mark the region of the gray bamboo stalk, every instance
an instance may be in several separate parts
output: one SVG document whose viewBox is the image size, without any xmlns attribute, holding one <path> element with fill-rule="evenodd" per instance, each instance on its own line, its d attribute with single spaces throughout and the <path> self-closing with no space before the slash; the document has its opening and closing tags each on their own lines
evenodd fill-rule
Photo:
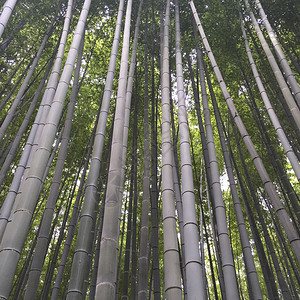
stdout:
<svg viewBox="0 0 300 300">
<path fill-rule="evenodd" d="M 18 0 L 7 0 L 3 6 L 2 11 L 0 18 L 0 39 L 8 22 L 14 8 Z"/>
<path fill-rule="evenodd" d="M 131 259 L 131 274 L 130 295 L 130 299 L 137 299 L 136 284 L 137 262 L 137 213 L 139 194 L 138 183 L 137 160 L 137 147 L 138 125 L 137 127 L 138 121 L 138 111 L 137 113 L 138 106 L 137 83 L 137 75 L 134 82 L 136 82 L 134 111 L 134 122 L 133 129 L 135 132 L 136 138 L 135 136 L 134 142 L 133 153 L 134 157 L 133 172 L 133 203 L 132 224 L 132 228 Z"/>
<path fill-rule="evenodd" d="M 161 300 L 160 270 L 159 259 L 159 231 L 158 202 L 157 179 L 157 116 L 156 112 L 157 102 L 155 96 L 155 89 L 156 91 L 155 82 L 155 75 L 154 42 L 154 35 L 155 30 L 154 21 L 153 19 L 152 40 L 152 45 L 151 54 L 152 58 L 151 67 L 151 190 L 150 194 L 151 206 L 151 239 L 152 261 L 151 271 L 150 288 L 149 297 L 153 296 L 154 300 Z M 154 13 L 153 2 L 152 4 L 152 16 L 154 20 Z M 151 291 L 153 285 L 153 294 Z"/>
<path fill-rule="evenodd" d="M 47 250 L 49 239 L 49 234 L 56 204 L 59 194 L 59 187 L 63 175 L 64 163 L 67 155 L 67 151 L 70 137 L 72 122 L 79 85 L 80 70 L 83 51 L 84 41 L 82 40 L 78 55 L 76 68 L 74 76 L 74 82 L 71 94 L 66 118 L 64 128 L 60 149 L 58 154 L 56 166 L 49 194 L 41 223 L 36 248 L 33 257 L 24 299 L 35 299 L 39 283 L 43 265 Z"/>
<path fill-rule="evenodd" d="M 31 152 L 33 145 L 38 141 L 37 133 L 38 129 L 42 129 L 43 127 L 55 93 L 57 86 L 63 58 L 66 41 L 71 19 L 72 13 L 73 0 L 69 0 L 63 28 L 59 46 L 55 62 L 50 76 L 38 111 L 25 146 L 12 182 L 9 191 L 1 208 L 0 217 L 0 242 L 1 240 L 16 197 L 19 190 L 20 185 L 25 169 L 30 163 L 30 154 L 36 151 Z"/>
<path fill-rule="evenodd" d="M 115 289 L 116 285 L 119 239 L 121 205 L 120 190 L 122 184 L 121 180 L 122 166 L 122 158 L 125 106 L 129 50 L 130 28 L 130 24 L 132 5 L 132 1 L 129 0 L 127 4 L 123 41 L 120 71 L 116 107 L 112 142 L 110 163 L 108 176 L 107 189 L 107 193 L 105 201 L 105 208 L 103 224 L 103 229 L 100 250 L 99 264 L 96 291 L 96 298 L 105 300 L 114 299 L 116 293 Z"/>
<path fill-rule="evenodd" d="M 149 220 L 149 209 L 150 187 L 150 162 L 149 139 L 149 95 L 148 72 L 148 41 L 147 43 L 148 34 L 147 23 L 148 19 L 146 10 L 145 43 L 145 74 L 144 97 L 144 156 L 143 160 L 144 162 L 143 167 L 144 171 L 143 178 L 143 198 L 142 203 L 141 222 L 140 237 L 139 256 L 138 263 L 139 267 L 138 272 L 138 300 L 143 300 L 147 298 L 148 282 L 148 269 L 149 265 L 148 258 L 148 242 Z"/>
<path fill-rule="evenodd" d="M 17 196 L 16 201 L 15 210 L 12 215 L 11 219 L 5 231 L 0 248 L 0 263 L 1 267 L 0 276 L 0 296 L 6 299 L 9 295 L 11 286 L 21 250 L 22 250 L 29 228 L 30 221 L 39 196 L 40 188 L 42 184 L 43 177 L 51 151 L 53 142 L 55 138 L 58 124 L 60 120 L 64 104 L 64 100 L 66 96 L 73 71 L 75 61 L 80 43 L 82 38 L 89 9 L 91 2 L 90 0 L 85 0 L 79 19 L 72 43 L 63 72 L 60 79 L 47 120 L 39 145 L 39 147 L 35 154 L 28 176 L 25 180 L 23 192 Z"/>
<path fill-rule="evenodd" d="M 180 184 L 178 176 L 179 176 L 178 168 L 179 168 L 175 161 L 175 155 L 176 155 L 174 151 L 172 151 L 172 160 L 174 188 L 175 197 L 177 214 L 178 216 L 178 224 L 180 236 L 180 240 L 181 260 L 181 266 L 180 264 L 181 271 L 183 275 L 183 285 L 186 285 L 185 284 L 186 280 L 184 264 L 185 252 L 184 232 L 183 223 L 183 211 L 182 198 L 180 188 Z M 175 144 L 173 144 L 173 149 L 178 146 Z M 186 291 L 185 286 L 184 286 L 184 292 L 186 295 Z M 170 103 L 171 106 L 174 103 Z"/>
<path fill-rule="evenodd" d="M 132 50 L 129 73 L 128 76 L 127 86 L 125 100 L 125 105 L 124 126 L 123 137 L 122 160 L 121 178 L 120 181 L 121 182 L 120 189 L 120 199 L 122 199 L 124 179 L 125 178 L 127 150 L 128 137 L 130 122 L 130 112 L 132 95 L 133 83 L 136 65 L 136 60 L 138 41 L 140 21 L 141 19 L 141 13 L 143 5 L 143 0 L 142 0 L 139 5 L 136 22 Z M 131 243 L 133 243 L 132 226 L 133 222 L 132 217 L 132 198 L 136 196 L 136 191 L 134 191 L 133 185 L 135 180 L 134 178 L 135 174 L 133 173 L 131 177 L 130 192 L 130 196 L 128 214 L 128 220 L 127 224 L 128 228 L 126 238 L 126 244 L 125 257 L 124 268 L 123 287 L 122 298 L 127 299 L 128 295 L 129 271 L 130 257 L 130 253 L 132 253 L 132 248 Z M 135 168 L 136 164 L 134 161 L 134 154 L 132 160 L 132 169 Z M 136 130 L 134 128 L 133 142 L 136 138 Z M 135 147 L 135 143 L 133 143 L 133 148 Z M 134 113 L 135 118 L 137 113 Z M 136 108 L 136 102 L 135 104 L 135 110 Z"/>
<path fill-rule="evenodd" d="M 180 266 L 182 275 L 183 283 L 183 290 L 185 296 L 186 294 L 185 283 L 185 279 L 184 256 L 185 258 L 184 251 L 185 246 L 184 241 L 183 216 L 183 209 L 181 193 L 180 189 L 179 170 L 179 163 L 177 147 L 177 143 L 178 137 L 179 127 L 175 128 L 174 107 L 173 105 L 172 92 L 170 88 L 170 112 L 172 132 L 172 141 L 173 145 L 172 157 L 173 177 L 176 208 L 178 220 L 178 223 L 180 238 L 179 252 L 180 256 Z M 170 87 L 172 82 L 171 75 L 171 68 L 170 71 Z"/>
<path fill-rule="evenodd" d="M 103 219 L 104 207 L 103 203 L 101 204 L 99 215 L 99 232 L 97 236 L 97 240 L 95 253 L 94 258 L 94 264 L 92 273 L 92 277 L 91 282 L 89 294 L 89 300 L 94 300 L 95 298 L 96 283 L 98 267 L 98 264 L 100 252 L 100 243 L 102 232 Z"/>
<path fill-rule="evenodd" d="M 118 299 L 118 294 L 120 281 L 121 265 L 122 258 L 123 254 L 123 248 L 125 231 L 126 215 L 124 212 L 122 219 L 122 228 L 120 229 L 121 233 L 120 244 L 120 248 L 118 260 L 118 264 L 116 288 L 116 292 L 115 299 Z M 127 191 L 125 198 L 124 209 L 124 211 L 127 211 L 128 193 Z"/>
<path fill-rule="evenodd" d="M 133 81 L 136 64 L 137 44 L 138 42 L 139 28 L 143 3 L 143 1 L 141 1 L 139 6 L 135 28 L 134 39 L 133 43 L 131 59 L 129 72 L 128 76 L 127 89 L 125 99 L 125 109 L 124 126 L 123 139 L 122 160 L 121 183 L 120 194 L 120 198 L 122 198 L 124 178 L 125 178 L 125 167 L 126 163 L 127 147 L 129 127 L 129 123 L 131 102 Z M 126 257 L 125 261 L 127 261 L 126 265 L 127 265 L 124 269 L 123 295 L 122 298 L 128 297 L 129 263 L 130 259 L 128 255 L 130 253 L 130 249 L 127 248 L 127 244 L 130 248 L 130 241 L 128 241 L 128 238 L 131 234 L 131 228 L 128 232 L 126 238 Z M 131 220 L 128 216 L 128 223 L 131 227 Z M 133 193 L 131 189 L 131 193 L 130 197 L 132 197 Z M 132 179 L 132 183 L 133 185 L 133 177 Z M 130 188 L 132 189 L 132 184 Z M 130 202 L 131 204 L 132 198 Z"/>
<path fill-rule="evenodd" d="M 240 237 L 244 259 L 246 272 L 250 287 L 249 292 L 251 299 L 263 299 L 259 281 L 257 274 L 250 244 L 248 233 L 245 224 L 237 189 L 235 181 L 232 167 L 224 136 L 221 123 L 220 114 L 217 102 L 208 76 L 207 77 L 214 110 L 218 131 L 220 137 L 221 145 L 225 163 L 230 186 L 231 193 L 238 225 Z"/>
<path fill-rule="evenodd" d="M 174 189 L 176 205 L 177 214 L 178 218 L 178 223 L 180 238 L 180 245 L 179 250 L 181 250 L 180 260 L 181 264 L 181 270 L 183 274 L 183 286 L 184 288 L 185 277 L 184 272 L 185 272 L 183 260 L 184 260 L 184 241 L 183 218 L 183 210 L 181 193 L 180 189 L 179 170 L 179 163 L 177 146 L 179 127 L 176 128 L 175 123 L 174 113 L 174 109 L 171 88 L 170 91 L 170 113 L 172 133 L 172 141 L 173 145 L 172 158 L 173 173 Z M 170 87 L 172 83 L 171 72 L 171 68 L 170 71 Z M 186 293 L 185 288 L 183 293 Z"/>
<path fill-rule="evenodd" d="M 206 176 L 205 178 L 206 190 L 205 188 L 206 194 L 207 202 L 210 221 L 211 232 L 212 234 L 212 238 L 214 246 L 212 250 L 213 254 L 213 255 L 216 259 L 216 261 L 218 268 L 218 278 L 219 280 L 222 299 L 226 299 L 226 295 L 225 288 L 226 288 L 225 284 L 223 271 L 222 266 L 220 251 L 220 246 L 219 248 L 218 243 L 216 235 L 216 223 L 214 223 L 213 216 L 213 209 L 211 208 L 211 204 L 214 201 L 210 198 L 213 196 L 212 189 L 213 188 L 209 188 L 208 178 Z"/>
<path fill-rule="evenodd" d="M 253 25 L 260 41 L 268 60 L 273 71 L 279 86 L 281 90 L 285 100 L 287 104 L 296 123 L 298 128 L 300 128 L 300 114 L 299 109 L 291 93 L 287 84 L 277 63 L 274 56 L 271 51 L 266 41 L 254 15 L 250 7 L 248 0 L 244 0 L 245 4 Z"/>
<path fill-rule="evenodd" d="M 300 105 L 300 88 L 291 69 L 284 53 L 276 37 L 275 33 L 270 24 L 262 6 L 260 1 L 259 0 L 255 0 L 255 2 L 257 6 L 264 25 L 268 33 L 270 39 L 272 43 L 279 61 L 283 70 L 286 79 L 289 84 L 298 105 L 299 107 Z"/>
<path fill-rule="evenodd" d="M 35 71 L 43 51 L 45 48 L 47 42 L 53 30 L 54 26 L 55 19 L 53 19 L 44 37 L 31 66 L 14 100 L 0 128 L 0 141 L 2 141 L 4 137 L 6 131 L 9 125 L 13 119 L 16 111 L 18 107 L 22 101 L 23 96 L 28 86 L 30 80 L 32 76 Z"/>
<path fill-rule="evenodd" d="M 141 13 L 143 4 L 143 0 L 141 0 L 138 11 L 137 20 L 136 20 L 134 36 L 130 65 L 128 76 L 128 80 L 127 84 L 125 100 L 125 106 L 124 127 L 123 138 L 122 161 L 121 183 L 120 196 L 122 198 L 123 189 L 123 185 L 125 176 L 125 172 L 127 152 L 128 135 L 129 131 L 130 121 L 130 113 L 132 93 L 134 76 L 135 73 L 136 63 L 137 48 L 138 44 L 139 29 L 141 17 Z"/>
<path fill-rule="evenodd" d="M 187 299 L 206 299 L 205 289 L 203 283 L 202 263 L 200 258 L 199 241 L 199 235 L 198 228 L 195 205 L 195 200 L 193 180 L 193 174 L 190 149 L 189 133 L 186 108 L 185 103 L 185 98 L 183 78 L 180 30 L 180 24 L 178 0 L 175 0 L 175 32 L 176 54 L 176 69 L 177 87 L 178 109 L 179 133 L 180 140 L 181 174 L 181 178 L 182 188 L 181 193 L 183 209 L 183 219 L 184 241 L 185 245 L 189 245 L 185 249 L 184 265 L 186 277 L 186 281 Z"/>
<path fill-rule="evenodd" d="M 103 218 L 105 206 L 106 190 L 106 186 L 108 174 L 107 172 L 109 164 L 111 146 L 112 138 L 113 124 L 112 122 L 109 134 L 109 138 L 106 149 L 105 154 L 103 158 L 103 165 L 100 172 L 100 179 L 98 185 L 98 196 L 103 188 L 103 196 L 101 200 L 101 205 L 98 218 L 99 226 L 99 233 L 97 239 L 97 245 L 94 258 L 94 263 L 90 285 L 89 296 L 89 300 L 95 299 L 96 286 L 97 278 L 98 267 L 100 251 L 100 245 L 102 233 L 103 225 Z M 125 204 L 125 212 L 126 210 L 126 202 Z M 100 114 L 100 108 L 99 111 Z M 124 228 L 124 223 L 123 226 Z"/>
<path fill-rule="evenodd" d="M 275 211 L 279 218 L 287 234 L 289 240 L 296 256 L 300 262 L 300 239 L 298 233 L 295 228 L 294 224 L 290 220 L 290 218 L 285 209 L 265 168 L 261 159 L 258 154 L 246 129 L 236 109 L 232 99 L 228 91 L 225 83 L 214 57 L 202 27 L 194 5 L 192 1 L 190 2 L 198 28 L 209 57 L 223 94 L 228 107 L 233 118 L 237 126 L 250 155 L 262 181 L 265 187 L 266 191 L 270 198 Z"/>
<path fill-rule="evenodd" d="M 292 166 L 298 180 L 300 182 L 300 166 L 297 158 L 291 147 L 283 129 L 273 108 L 271 104 L 262 82 L 260 76 L 258 72 L 253 58 L 251 52 L 246 34 L 243 24 L 242 18 L 241 23 L 243 36 L 245 44 L 246 50 L 253 74 L 261 96 L 263 100 L 268 113 L 271 120 L 284 150 Z"/>
<path fill-rule="evenodd" d="M 173 149 L 171 140 L 170 115 L 170 99 L 169 64 L 169 38 L 170 16 L 170 1 L 167 0 L 165 18 L 163 40 L 163 47 L 161 73 L 162 89 L 162 102 L 161 106 L 162 112 L 162 163 L 162 204 L 164 247 L 164 294 L 167 299 L 182 299 L 181 279 L 180 268 L 178 244 L 177 240 L 176 219 L 175 213 L 173 171 L 172 153 Z"/>
<path fill-rule="evenodd" d="M 213 133 L 206 89 L 206 85 L 204 77 L 204 68 L 201 56 L 199 62 L 199 71 L 201 88 L 203 109 L 207 141 L 208 153 L 210 168 L 212 193 L 214 200 L 214 208 L 215 212 L 220 249 L 222 261 L 222 266 L 224 277 L 226 299 L 239 299 L 239 295 L 232 253 L 228 232 L 224 201 L 223 199 L 221 187 L 215 147 Z"/>
<path fill-rule="evenodd" d="M 128 299 L 129 280 L 130 266 L 130 258 L 132 251 L 132 215 L 133 206 L 134 186 L 134 176 L 135 176 L 133 171 L 135 167 L 136 162 L 135 159 L 134 146 L 135 148 L 135 142 L 137 138 L 136 131 L 133 131 L 132 144 L 131 164 L 130 173 L 130 183 L 129 192 L 127 220 L 126 241 L 125 251 L 124 266 L 123 276 L 122 283 L 122 295 L 121 300 L 125 300 Z M 136 116 L 134 118 L 136 121 Z"/>
</svg>

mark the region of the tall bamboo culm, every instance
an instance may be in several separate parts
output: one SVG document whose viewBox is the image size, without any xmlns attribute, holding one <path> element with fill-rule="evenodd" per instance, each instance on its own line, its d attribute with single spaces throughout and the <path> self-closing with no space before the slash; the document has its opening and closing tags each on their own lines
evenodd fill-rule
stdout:
<svg viewBox="0 0 300 300">
<path fill-rule="evenodd" d="M 105 207 L 102 236 L 100 248 L 99 264 L 96 291 L 96 298 L 107 300 L 114 299 L 116 292 L 117 267 L 118 257 L 120 222 L 121 205 L 120 192 L 121 185 L 122 159 L 125 102 L 127 79 L 130 31 L 130 24 L 132 5 L 132 1 L 129 0 L 127 4 L 123 41 L 122 53 L 116 107 L 111 151 L 111 155 L 107 186 L 107 192 L 105 202 Z"/>
<path fill-rule="evenodd" d="M 163 47 L 161 72 L 162 96 L 162 102 L 161 106 L 162 112 L 162 121 L 161 125 L 162 139 L 162 208 L 164 239 L 164 292 L 166 299 L 172 299 L 176 300 L 182 299 L 181 280 L 180 266 L 176 224 L 174 187 L 173 176 L 173 161 L 172 156 L 173 146 L 171 140 L 170 111 L 170 88 L 169 65 L 169 47 L 170 13 L 170 1 L 166 0 L 166 4 L 163 39 Z"/>
<path fill-rule="evenodd" d="M 185 100 L 182 64 L 181 42 L 180 35 L 180 26 L 179 7 L 178 0 L 175 0 L 175 27 L 176 71 L 177 87 L 178 109 L 179 132 L 181 167 L 181 183 L 182 185 L 181 192 L 183 211 L 183 220 L 184 242 L 186 246 L 184 250 L 184 264 L 186 279 L 185 285 L 186 283 L 187 298 L 190 299 L 206 299 L 207 296 L 203 284 L 202 263 L 200 258 L 199 241 L 199 234 L 196 214 L 195 203 L 193 172 L 190 149 L 189 132 Z"/>
</svg>

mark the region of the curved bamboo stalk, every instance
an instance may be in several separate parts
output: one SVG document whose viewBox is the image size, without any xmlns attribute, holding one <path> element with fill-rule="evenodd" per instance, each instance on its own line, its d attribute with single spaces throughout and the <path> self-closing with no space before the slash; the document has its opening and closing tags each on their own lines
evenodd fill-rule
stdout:
<svg viewBox="0 0 300 300">
<path fill-rule="evenodd" d="M 300 239 L 297 231 L 294 225 L 290 220 L 290 218 L 285 209 L 266 170 L 260 157 L 257 152 L 243 123 L 236 109 L 232 99 L 228 91 L 225 83 L 217 64 L 202 27 L 194 5 L 192 0 L 190 3 L 199 31 L 208 54 L 210 60 L 219 83 L 226 102 L 232 116 L 238 128 L 255 166 L 270 198 L 275 211 L 279 218 L 281 223 L 285 230 L 292 247 L 297 258 L 300 262 Z"/>
</svg>

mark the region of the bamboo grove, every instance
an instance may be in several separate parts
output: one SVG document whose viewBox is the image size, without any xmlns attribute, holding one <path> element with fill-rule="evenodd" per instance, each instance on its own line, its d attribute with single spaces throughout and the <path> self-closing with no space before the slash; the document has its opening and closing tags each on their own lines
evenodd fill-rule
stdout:
<svg viewBox="0 0 300 300">
<path fill-rule="evenodd" d="M 0 299 L 156 299 L 285 299 L 299 299 L 300 291 L 300 164 L 300 4 L 298 0 L 180 1 L 134 0 L 104 1 L 88 0 L 24 1 L 3 0 L 0 18 L 0 187 Z"/>
</svg>

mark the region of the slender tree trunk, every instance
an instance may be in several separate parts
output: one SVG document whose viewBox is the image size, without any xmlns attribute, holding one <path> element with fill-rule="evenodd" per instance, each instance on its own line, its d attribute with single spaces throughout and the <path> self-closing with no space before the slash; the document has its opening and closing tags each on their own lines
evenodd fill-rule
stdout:
<svg viewBox="0 0 300 300">
<path fill-rule="evenodd" d="M 145 28 L 145 74 L 144 97 L 144 153 L 143 162 L 144 160 L 143 168 L 144 172 L 143 177 L 143 198 L 142 203 L 141 222 L 140 239 L 139 254 L 138 289 L 138 300 L 143 300 L 147 298 L 148 272 L 149 265 L 148 256 L 148 243 L 149 221 L 149 209 L 150 187 L 150 169 L 149 136 L 149 101 L 148 68 L 148 44 L 147 40 L 148 36 L 148 29 L 146 24 Z M 148 22 L 148 7 L 147 5 L 146 18 L 145 24 L 149 23 Z"/>
<path fill-rule="evenodd" d="M 169 38 L 170 16 L 170 1 L 167 0 L 166 5 L 166 9 L 163 39 L 163 47 L 161 72 L 162 88 L 162 195 L 163 217 L 164 245 L 164 291 L 166 299 L 182 299 L 179 253 L 177 239 L 176 220 L 175 213 L 173 172 L 172 163 L 172 145 L 170 131 L 170 102 L 169 97 L 170 93 L 169 72 Z"/>
<path fill-rule="evenodd" d="M 214 197 L 215 212 L 220 248 L 223 270 L 225 285 L 226 299 L 239 299 L 239 295 L 235 272 L 233 257 L 231 251 L 230 243 L 227 226 L 224 202 L 221 189 L 216 153 L 209 109 L 204 76 L 204 68 L 202 58 L 200 58 L 200 64 L 199 68 L 200 74 L 200 79 L 202 96 L 203 110 L 206 131 L 208 152 L 209 155 L 211 176 L 213 197 Z"/>
<path fill-rule="evenodd" d="M 80 223 L 79 230 L 71 273 L 71 279 L 67 298 L 75 296 L 82 289 L 83 281 L 88 277 L 88 270 L 85 270 L 85 273 L 81 272 L 80 265 L 81 260 L 87 261 L 91 248 L 92 235 L 87 239 L 85 238 L 86 232 L 90 230 L 94 225 L 96 205 L 97 203 L 96 198 L 98 176 L 100 171 L 101 159 L 104 142 L 105 133 L 111 95 L 119 43 L 121 28 L 121 22 L 123 13 L 124 1 L 121 0 L 119 6 L 116 29 L 115 30 L 114 40 L 110 58 L 110 62 L 105 85 L 101 108 L 99 119 L 97 127 L 91 163 L 85 191 L 84 204 L 80 219 Z M 86 251 L 82 251 L 82 249 L 86 249 Z"/>
<path fill-rule="evenodd" d="M 134 193 L 137 191 L 134 191 L 134 168 L 135 170 L 136 166 L 135 155 L 136 157 L 135 149 L 135 145 L 137 137 L 136 131 L 133 131 L 132 144 L 131 165 L 130 184 L 128 209 L 127 218 L 126 244 L 125 248 L 124 269 L 123 278 L 122 283 L 123 281 L 122 295 L 121 299 L 124 300 L 128 299 L 129 280 L 130 266 L 130 259 L 132 251 L 132 222 L 133 201 Z M 136 122 L 137 121 L 136 117 L 134 117 Z M 136 129 L 135 125 L 134 126 Z"/>
<path fill-rule="evenodd" d="M 111 155 L 107 186 L 107 191 L 104 217 L 103 224 L 103 230 L 100 251 L 98 275 L 96 291 L 96 297 L 106 300 L 113 299 L 115 296 L 118 255 L 120 222 L 121 202 L 120 196 L 122 165 L 123 133 L 124 129 L 124 117 L 127 77 L 130 30 L 130 24 L 132 1 L 128 0 L 123 40 L 123 45 L 118 89 L 117 98 L 115 120 L 113 132 Z"/>
<path fill-rule="evenodd" d="M 155 91 L 155 77 L 154 44 L 154 38 L 152 38 L 152 54 L 151 71 L 152 75 L 151 82 L 151 144 L 151 190 L 150 194 L 151 206 L 151 238 L 152 258 L 151 277 L 153 280 L 153 292 L 154 300 L 161 300 L 160 268 L 159 261 L 159 227 L 158 204 L 157 175 L 157 116 L 156 112 L 157 112 L 156 106 L 157 106 Z M 150 288 L 152 285 L 152 279 L 150 282 Z M 153 7 L 153 3 L 152 2 L 152 11 Z M 152 13 L 152 15 L 154 14 L 153 10 Z M 150 298 L 151 293 L 149 293 Z"/>
<path fill-rule="evenodd" d="M 183 209 L 183 218 L 184 240 L 185 244 L 189 246 L 185 248 L 184 266 L 186 274 L 186 283 L 187 297 L 190 299 L 195 299 L 199 298 L 204 299 L 207 297 L 203 283 L 202 263 L 200 259 L 199 242 L 199 235 L 196 215 L 192 164 L 191 160 L 189 134 L 186 108 L 185 103 L 185 98 L 183 78 L 180 32 L 180 25 L 178 0 L 176 0 L 175 5 L 176 55 L 176 65 L 177 87 L 178 106 L 179 128 L 180 142 L 181 164 L 182 199 Z"/>
<path fill-rule="evenodd" d="M 137 262 L 137 211 L 139 194 L 137 181 L 138 177 L 137 170 L 137 137 L 134 142 L 134 146 L 133 148 L 134 154 L 134 158 L 133 175 L 134 173 L 133 182 L 133 187 L 134 193 L 133 200 L 133 204 L 132 227 L 132 245 L 131 250 L 132 248 L 131 263 L 131 286 L 130 299 L 137 299 L 136 284 Z M 137 110 L 138 106 L 137 85 L 136 88 L 135 99 L 134 120 L 134 124 L 133 129 L 138 137 L 138 125 L 137 127 L 138 119 L 138 115 Z M 136 86 L 137 84 L 137 75 L 136 77 Z"/>
</svg>

